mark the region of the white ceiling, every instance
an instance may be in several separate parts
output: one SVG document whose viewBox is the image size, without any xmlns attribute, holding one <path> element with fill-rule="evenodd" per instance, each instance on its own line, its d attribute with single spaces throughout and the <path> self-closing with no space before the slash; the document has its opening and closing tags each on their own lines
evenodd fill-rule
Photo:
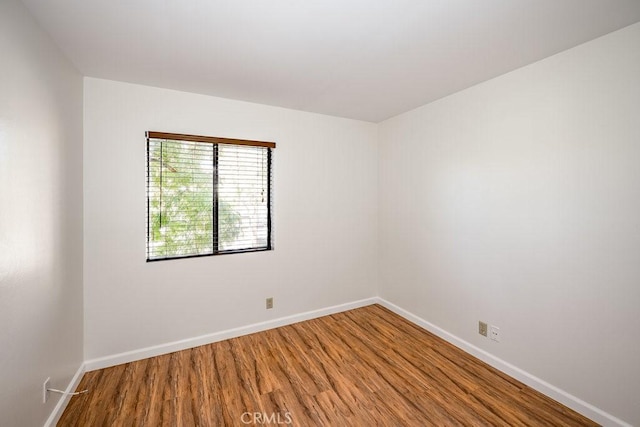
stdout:
<svg viewBox="0 0 640 427">
<path fill-rule="evenodd" d="M 376 122 L 380 121 L 628 25 L 640 21 L 640 0 L 26 0 L 22 0 L 82 73 L 89 76 L 162 87 Z"/>
</svg>

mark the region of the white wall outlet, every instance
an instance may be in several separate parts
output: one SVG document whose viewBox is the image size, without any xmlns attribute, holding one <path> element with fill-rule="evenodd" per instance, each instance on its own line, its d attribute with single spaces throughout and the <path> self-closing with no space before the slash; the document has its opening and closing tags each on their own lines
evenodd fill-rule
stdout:
<svg viewBox="0 0 640 427">
<path fill-rule="evenodd" d="M 490 327 L 490 336 L 491 340 L 493 340 L 497 342 L 500 342 L 500 328 L 496 326 L 492 325 Z"/>
<path fill-rule="evenodd" d="M 266 299 L 266 309 L 272 309 L 273 307 L 273 297 L 270 297 Z"/>
<path fill-rule="evenodd" d="M 49 397 L 49 393 L 51 393 L 47 390 L 50 388 L 50 377 L 48 377 L 43 384 L 42 394 L 43 398 L 43 403 L 47 403 Z"/>
</svg>

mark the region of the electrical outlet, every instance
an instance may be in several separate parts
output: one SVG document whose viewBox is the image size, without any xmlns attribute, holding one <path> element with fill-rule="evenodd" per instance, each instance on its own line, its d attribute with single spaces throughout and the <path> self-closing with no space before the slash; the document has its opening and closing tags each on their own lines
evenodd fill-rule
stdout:
<svg viewBox="0 0 640 427">
<path fill-rule="evenodd" d="M 498 342 L 500 342 L 500 328 L 496 326 L 492 325 L 491 324 L 490 331 L 490 338 L 495 341 Z"/>
<path fill-rule="evenodd" d="M 50 388 L 50 377 L 48 377 L 43 384 L 43 390 L 42 388 L 43 398 L 43 403 L 47 403 L 49 397 L 49 393 L 51 393 L 47 390 Z"/>
<path fill-rule="evenodd" d="M 487 323 L 480 321 L 479 322 L 479 327 L 478 331 L 480 335 L 487 337 Z"/>
<path fill-rule="evenodd" d="M 273 297 L 270 297 L 266 299 L 266 309 L 272 309 L 273 307 Z"/>
</svg>

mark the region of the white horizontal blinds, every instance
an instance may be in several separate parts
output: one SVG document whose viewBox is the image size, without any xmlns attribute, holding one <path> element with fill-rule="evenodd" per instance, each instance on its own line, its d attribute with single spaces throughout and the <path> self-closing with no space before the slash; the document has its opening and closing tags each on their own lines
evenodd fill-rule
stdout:
<svg viewBox="0 0 640 427">
<path fill-rule="evenodd" d="M 271 229 L 270 210 L 271 170 L 271 150 L 276 144 L 260 142 L 149 132 L 147 140 L 147 260 L 152 260 L 271 249 Z M 188 137 L 195 140 L 181 140 Z"/>
<path fill-rule="evenodd" d="M 219 232 L 214 239 L 219 251 L 255 248 L 267 249 L 269 244 L 268 239 L 268 210 L 269 202 L 268 187 L 269 183 L 268 164 L 268 149 L 260 147 L 218 144 L 218 182 L 217 186 L 218 202 L 217 209 Z"/>
</svg>

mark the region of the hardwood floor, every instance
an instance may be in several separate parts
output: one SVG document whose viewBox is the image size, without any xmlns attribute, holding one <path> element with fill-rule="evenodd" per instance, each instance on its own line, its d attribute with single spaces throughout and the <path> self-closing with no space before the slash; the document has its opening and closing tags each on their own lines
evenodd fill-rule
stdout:
<svg viewBox="0 0 640 427">
<path fill-rule="evenodd" d="M 336 426 L 443 426 L 453 425 L 544 426 L 587 426 L 595 423 L 500 372 L 380 306 L 374 305 L 170 354 L 86 373 L 77 389 L 90 389 L 89 393 L 72 398 L 58 426 L 232 426 L 255 425 Z"/>
</svg>

